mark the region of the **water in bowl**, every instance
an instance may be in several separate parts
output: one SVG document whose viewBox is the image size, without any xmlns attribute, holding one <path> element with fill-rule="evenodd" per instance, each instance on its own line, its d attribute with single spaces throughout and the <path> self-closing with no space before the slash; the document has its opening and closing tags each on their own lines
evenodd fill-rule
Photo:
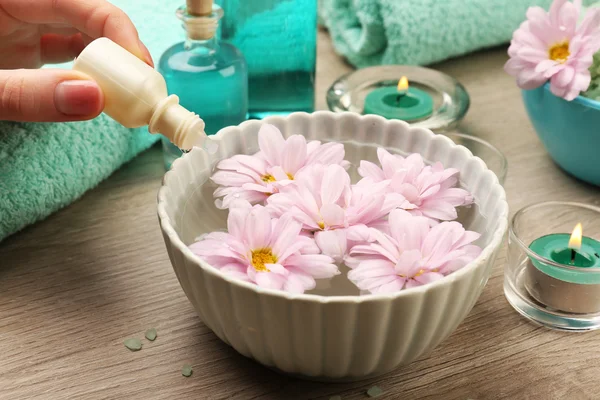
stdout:
<svg viewBox="0 0 600 400">
<path fill-rule="evenodd" d="M 188 187 L 189 193 L 182 214 L 182 218 L 177 222 L 182 240 L 188 245 L 193 243 L 197 238 L 214 231 L 227 231 L 227 211 L 218 209 L 215 205 L 213 194 L 218 185 L 209 180 L 201 182 L 190 183 Z M 341 274 L 329 279 L 317 280 L 316 288 L 305 293 L 326 296 L 355 296 L 360 294 L 360 290 L 345 277 L 350 268 L 338 264 Z M 482 233 L 482 237 L 475 244 L 483 246 L 487 234 L 485 230 L 486 222 L 477 204 L 458 208 L 458 222 L 462 223 L 465 229 L 476 231 Z M 353 182 L 357 181 L 358 174 L 356 165 L 352 165 L 349 170 Z"/>
</svg>

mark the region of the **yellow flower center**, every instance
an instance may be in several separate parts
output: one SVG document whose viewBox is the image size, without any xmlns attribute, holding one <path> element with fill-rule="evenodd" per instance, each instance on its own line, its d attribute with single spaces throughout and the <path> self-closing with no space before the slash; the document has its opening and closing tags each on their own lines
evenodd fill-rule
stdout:
<svg viewBox="0 0 600 400">
<path fill-rule="evenodd" d="M 318 224 L 319 228 L 323 230 L 324 228 L 325 230 L 325 225 L 323 221 L 322 221 L 318 222 Z"/>
<path fill-rule="evenodd" d="M 268 183 L 268 182 L 272 182 L 276 181 L 275 177 L 270 174 L 267 174 L 261 177 L 262 181 Z"/>
<path fill-rule="evenodd" d="M 277 180 L 274 176 L 270 174 L 266 174 L 261 177 L 261 180 L 266 183 L 273 182 L 274 182 Z M 294 176 L 292 174 L 288 173 L 286 173 L 287 177 L 291 180 L 294 180 Z"/>
<path fill-rule="evenodd" d="M 259 249 L 252 251 L 252 260 L 251 262 L 256 271 L 261 272 L 270 272 L 268 268 L 264 264 L 273 264 L 277 263 L 277 257 L 272 253 L 271 249 L 267 248 L 262 248 L 264 249 Z"/>
<path fill-rule="evenodd" d="M 420 269 L 417 274 L 416 274 L 412 277 L 413 279 L 422 275 L 425 271 L 424 269 Z M 407 278 L 407 276 L 402 274 L 399 274 L 397 275 L 403 278 Z"/>
<path fill-rule="evenodd" d="M 426 271 L 425 269 L 421 269 L 411 278 L 413 279 L 418 277 L 424 274 Z M 399 274 L 397 275 L 403 278 L 407 278 L 407 276 L 402 274 Z M 431 270 L 431 272 L 436 272 L 436 273 L 440 270 L 436 268 L 436 269 Z"/>
<path fill-rule="evenodd" d="M 557 61 L 562 64 L 565 63 L 570 55 L 569 46 L 569 42 L 565 40 L 565 42 L 557 44 L 553 46 L 549 49 L 549 56 L 551 60 Z"/>
</svg>

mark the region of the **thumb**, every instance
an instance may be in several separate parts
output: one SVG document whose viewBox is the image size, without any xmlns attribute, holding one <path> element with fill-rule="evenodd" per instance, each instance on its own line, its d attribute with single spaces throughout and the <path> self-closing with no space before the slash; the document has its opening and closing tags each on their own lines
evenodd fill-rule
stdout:
<svg viewBox="0 0 600 400">
<path fill-rule="evenodd" d="M 85 75 L 75 71 L 51 69 L 33 70 L 0 70 L 0 120 L 47 122 L 56 122 L 77 121 L 91 119 L 100 114 L 104 107 L 104 96 L 98 84 Z"/>
</svg>

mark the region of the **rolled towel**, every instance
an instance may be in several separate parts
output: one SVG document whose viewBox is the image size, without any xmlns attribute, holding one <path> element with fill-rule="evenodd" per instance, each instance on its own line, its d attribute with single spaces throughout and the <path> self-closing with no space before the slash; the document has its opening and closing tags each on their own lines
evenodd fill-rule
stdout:
<svg viewBox="0 0 600 400">
<path fill-rule="evenodd" d="M 425 65 L 510 41 L 513 31 L 524 21 L 527 8 L 531 6 L 540 6 L 548 9 L 553 0 L 321 0 L 319 10 L 320 21 L 329 30 L 336 50 L 357 67 L 362 67 L 385 64 Z M 597 0 L 584 0 L 584 4 L 590 4 Z"/>
</svg>

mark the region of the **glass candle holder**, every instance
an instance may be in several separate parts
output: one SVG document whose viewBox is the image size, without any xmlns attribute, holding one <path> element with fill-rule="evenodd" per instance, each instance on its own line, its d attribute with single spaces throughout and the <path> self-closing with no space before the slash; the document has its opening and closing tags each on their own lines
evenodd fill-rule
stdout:
<svg viewBox="0 0 600 400">
<path fill-rule="evenodd" d="M 468 110 L 470 102 L 468 94 L 463 86 L 455 79 L 441 72 L 423 67 L 394 65 L 396 66 L 379 66 L 359 69 L 341 77 L 331 86 L 327 93 L 327 103 L 330 110 L 334 112 L 343 112 L 347 111 L 363 114 L 377 114 L 389 119 L 399 119 L 404 120 L 415 126 L 427 128 L 436 131 L 442 131 L 454 127 L 465 115 Z M 400 87 L 402 81 L 408 81 L 408 88 Z"/>
<path fill-rule="evenodd" d="M 490 170 L 495 173 L 499 180 L 500 184 L 504 185 L 508 169 L 507 159 L 503 153 L 490 143 L 480 138 L 470 135 L 458 132 L 444 132 L 442 134 L 448 137 L 457 144 L 465 147 L 471 151 L 473 155 L 482 159 Z"/>
<path fill-rule="evenodd" d="M 508 254 L 504 277 L 504 292 L 509 303 L 521 314 L 532 321 L 550 328 L 571 331 L 586 331 L 600 328 L 600 241 L 600 208 L 586 204 L 566 202 L 545 202 L 528 206 L 518 211 L 514 216 L 509 227 Z"/>
</svg>

